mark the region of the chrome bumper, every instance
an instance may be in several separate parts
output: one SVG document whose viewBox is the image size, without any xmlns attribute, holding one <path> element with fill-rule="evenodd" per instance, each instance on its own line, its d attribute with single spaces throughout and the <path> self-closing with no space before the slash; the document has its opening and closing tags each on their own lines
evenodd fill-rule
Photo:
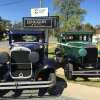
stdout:
<svg viewBox="0 0 100 100">
<path fill-rule="evenodd" d="M 52 87 L 55 83 L 55 81 L 53 79 L 49 81 L 23 81 L 9 82 L 1 82 L 0 85 L 0 90 L 4 90 L 4 89 L 8 90 L 21 89 L 36 89 L 43 88 Z"/>
</svg>

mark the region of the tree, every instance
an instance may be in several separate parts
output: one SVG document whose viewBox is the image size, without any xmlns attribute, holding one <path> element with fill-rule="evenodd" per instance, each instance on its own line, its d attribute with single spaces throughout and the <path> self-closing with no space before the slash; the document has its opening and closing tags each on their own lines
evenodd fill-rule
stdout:
<svg viewBox="0 0 100 100">
<path fill-rule="evenodd" d="M 60 21 L 60 30 L 61 32 L 68 31 L 75 29 L 76 27 L 80 25 L 80 24 L 83 19 L 84 15 L 86 12 L 85 10 L 80 7 L 80 5 L 83 0 L 54 0 L 55 10 L 57 15 L 59 15 Z"/>
<path fill-rule="evenodd" d="M 96 30 L 96 34 L 100 34 L 100 25 L 96 25 L 95 30 Z"/>
<path fill-rule="evenodd" d="M 4 19 L 1 17 L 0 18 L 0 39 L 1 41 L 4 37 L 4 33 L 7 33 L 8 30 L 11 29 L 12 26 L 11 21 Z"/>
<path fill-rule="evenodd" d="M 85 23 L 87 24 L 82 24 L 76 27 L 76 30 L 79 31 L 85 31 L 92 32 L 96 33 L 96 28 L 92 25 L 89 23 Z"/>
<path fill-rule="evenodd" d="M 4 32 L 8 29 L 11 29 L 12 25 L 10 20 L 2 19 L 4 18 L 0 17 L 0 32 Z"/>
<path fill-rule="evenodd" d="M 88 23 L 84 25 L 84 30 L 86 31 L 90 31 L 95 32 L 96 31 L 94 27 L 89 23 Z"/>
<path fill-rule="evenodd" d="M 13 25 L 13 29 L 22 29 L 23 27 L 23 26 L 22 22 L 15 22 Z"/>
</svg>

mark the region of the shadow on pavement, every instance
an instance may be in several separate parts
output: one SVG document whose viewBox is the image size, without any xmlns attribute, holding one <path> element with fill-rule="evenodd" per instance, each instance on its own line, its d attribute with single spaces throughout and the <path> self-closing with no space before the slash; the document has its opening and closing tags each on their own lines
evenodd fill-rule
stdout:
<svg viewBox="0 0 100 100">
<path fill-rule="evenodd" d="M 14 90 L 12 94 L 3 96 L 4 97 L 0 98 L 0 100 L 14 100 L 12 99 L 20 100 L 24 100 L 22 99 L 27 100 L 31 100 L 33 98 L 37 98 L 35 99 L 39 100 L 39 98 L 44 98 L 42 99 L 51 98 L 51 100 L 52 100 L 59 96 L 60 98 L 60 96 L 63 92 L 65 87 L 66 89 L 67 85 L 67 84 L 65 80 L 59 77 L 55 78 L 57 79 L 56 84 L 53 88 L 52 86 L 52 91 L 53 91 L 51 95 L 50 96 L 47 92 L 45 95 L 46 96 L 41 97 L 37 96 L 37 93 L 32 92 L 34 93 L 31 92 L 30 94 L 30 89 L 27 93 L 23 93 L 23 91 L 21 90 Z M 55 93 L 58 93 L 60 95 L 55 96 Z"/>
</svg>

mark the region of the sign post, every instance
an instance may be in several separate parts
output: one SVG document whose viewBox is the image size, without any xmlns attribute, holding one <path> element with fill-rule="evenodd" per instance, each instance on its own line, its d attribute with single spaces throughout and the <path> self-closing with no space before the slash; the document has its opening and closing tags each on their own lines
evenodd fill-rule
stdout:
<svg viewBox="0 0 100 100">
<path fill-rule="evenodd" d="M 32 8 L 31 11 L 31 17 L 39 17 L 48 16 L 48 8 Z"/>
<path fill-rule="evenodd" d="M 28 28 L 37 29 L 51 29 L 59 27 L 59 17 L 57 16 L 48 16 L 46 17 L 24 17 L 23 20 L 23 24 L 24 28 Z"/>
</svg>

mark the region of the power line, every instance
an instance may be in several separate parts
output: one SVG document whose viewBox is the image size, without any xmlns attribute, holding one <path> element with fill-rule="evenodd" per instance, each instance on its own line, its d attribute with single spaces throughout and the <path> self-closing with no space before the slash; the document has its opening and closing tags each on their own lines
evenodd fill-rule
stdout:
<svg viewBox="0 0 100 100">
<path fill-rule="evenodd" d="M 0 6 L 0 7 L 3 6 L 8 6 L 16 4 L 21 3 L 26 0 L 15 0 L 17 1 L 13 1 L 5 3 L 1 3 Z"/>
</svg>

